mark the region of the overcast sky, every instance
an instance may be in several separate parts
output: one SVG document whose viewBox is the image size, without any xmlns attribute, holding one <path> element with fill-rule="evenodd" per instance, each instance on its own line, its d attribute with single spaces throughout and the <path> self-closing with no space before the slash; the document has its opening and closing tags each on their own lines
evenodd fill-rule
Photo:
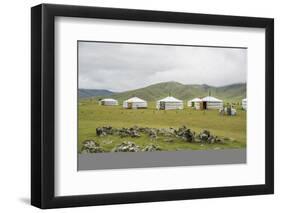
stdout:
<svg viewBox="0 0 281 213">
<path fill-rule="evenodd" d="M 220 48 L 202 47 L 180 46 L 154 45 L 132 44 L 109 43 L 91 42 L 78 42 L 79 54 L 78 58 L 79 74 L 79 88 L 92 89 L 105 89 L 117 92 L 125 91 L 144 87 L 156 83 L 170 81 L 176 81 L 183 84 L 206 84 L 214 86 L 221 86 L 236 83 L 246 82 L 247 64 L 247 50 L 236 48 Z"/>
</svg>

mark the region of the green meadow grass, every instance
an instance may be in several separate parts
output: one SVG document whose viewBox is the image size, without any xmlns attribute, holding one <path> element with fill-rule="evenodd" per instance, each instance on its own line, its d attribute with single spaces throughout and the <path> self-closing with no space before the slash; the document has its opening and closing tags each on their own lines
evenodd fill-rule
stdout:
<svg viewBox="0 0 281 213">
<path fill-rule="evenodd" d="M 175 150 L 186 150 L 190 149 L 194 150 L 211 149 L 221 149 L 246 148 L 246 112 L 239 109 L 237 111 L 237 116 L 223 116 L 219 115 L 218 110 L 208 110 L 204 111 L 192 109 L 186 106 L 184 110 L 172 110 L 168 111 L 155 109 L 155 102 L 150 102 L 147 109 L 123 109 L 122 105 L 116 106 L 102 106 L 98 105 L 98 102 L 92 99 L 79 100 L 78 109 L 79 114 L 78 119 L 78 151 L 81 152 L 82 141 L 91 139 L 97 141 L 105 151 L 110 151 L 117 145 L 125 141 L 131 141 L 142 147 L 149 144 L 154 144 L 158 145 L 164 150 L 170 151 Z M 167 128 L 171 127 L 178 128 L 184 125 L 197 133 L 205 129 L 209 130 L 212 134 L 220 137 L 227 138 L 226 143 L 222 144 L 206 144 L 202 145 L 198 143 L 190 143 L 177 139 L 170 143 L 165 141 L 160 137 L 155 140 L 151 140 L 148 136 L 144 135 L 138 138 L 133 138 L 129 137 L 125 138 L 121 138 L 117 136 L 108 136 L 100 137 L 96 136 L 96 127 L 111 126 L 115 128 L 132 127 L 136 125 L 140 127 L 161 128 Z"/>
</svg>

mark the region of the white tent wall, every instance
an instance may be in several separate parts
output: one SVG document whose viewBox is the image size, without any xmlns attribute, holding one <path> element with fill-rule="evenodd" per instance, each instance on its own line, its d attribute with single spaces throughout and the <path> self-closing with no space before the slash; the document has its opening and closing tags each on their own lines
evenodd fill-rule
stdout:
<svg viewBox="0 0 281 213">
<path fill-rule="evenodd" d="M 100 104 L 107 106 L 113 106 L 118 105 L 118 102 L 114 101 L 102 101 L 102 103 Z"/>
<path fill-rule="evenodd" d="M 170 110 L 183 109 L 183 102 L 164 102 L 165 108 L 164 106 L 165 110 Z M 158 109 L 160 109 L 160 101 L 158 101 L 156 107 Z"/>
<path fill-rule="evenodd" d="M 223 108 L 223 102 L 207 102 L 207 109 L 219 109 Z"/>
<path fill-rule="evenodd" d="M 157 101 L 156 103 L 156 107 L 157 109 L 166 110 L 170 110 L 183 109 L 183 101 L 175 98 L 171 96 L 169 96 L 167 97 Z"/>
<path fill-rule="evenodd" d="M 147 108 L 147 101 L 141 99 L 137 97 L 132 97 L 134 98 L 131 98 L 127 100 L 126 99 L 123 103 L 123 108 L 130 109 L 146 108 Z"/>
<path fill-rule="evenodd" d="M 101 105 L 108 106 L 114 106 L 118 105 L 118 101 L 113 99 L 111 100 L 107 100 L 105 99 L 100 101 Z"/>
<path fill-rule="evenodd" d="M 198 110 L 201 108 L 200 103 L 202 102 L 195 102 L 194 105 L 195 109 Z"/>
<path fill-rule="evenodd" d="M 132 106 L 133 109 L 142 108 L 147 108 L 147 102 L 134 102 L 133 101 Z"/>
<path fill-rule="evenodd" d="M 210 96 L 205 96 L 207 97 L 202 98 L 203 109 L 219 109 L 223 108 L 223 101 L 214 97 Z"/>
<path fill-rule="evenodd" d="M 123 104 L 123 108 L 128 108 L 126 109 L 130 108 L 134 109 L 143 108 L 147 108 L 147 102 L 130 102 L 124 101 Z M 128 105 L 132 104 L 131 105 L 131 106 Z"/>
<path fill-rule="evenodd" d="M 200 105 L 202 101 L 191 101 L 190 106 L 188 106 L 196 109 L 200 109 Z"/>
<path fill-rule="evenodd" d="M 188 101 L 187 104 L 188 107 L 192 107 L 196 109 L 199 109 L 200 107 L 200 103 L 203 101 L 199 98 L 195 98 L 193 99 Z"/>
</svg>

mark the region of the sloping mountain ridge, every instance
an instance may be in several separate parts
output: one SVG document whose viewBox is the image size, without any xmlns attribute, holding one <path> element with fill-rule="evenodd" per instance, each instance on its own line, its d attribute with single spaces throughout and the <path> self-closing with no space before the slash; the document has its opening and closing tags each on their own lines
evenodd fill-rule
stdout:
<svg viewBox="0 0 281 213">
<path fill-rule="evenodd" d="M 112 95 L 115 93 L 113 92 L 108 90 L 96 89 L 80 89 L 79 88 L 78 93 L 79 98 L 87 98 L 99 96 L 103 97 Z"/>
<path fill-rule="evenodd" d="M 239 102 L 246 97 L 246 83 L 234 84 L 230 85 L 221 87 L 217 87 L 206 85 L 186 85 L 176 82 L 165 82 L 162 83 L 151 85 L 147 87 L 129 91 L 124 92 L 111 95 L 110 97 L 117 99 L 121 101 L 125 100 L 131 97 L 136 96 L 145 100 L 150 101 L 155 101 L 170 95 L 182 100 L 189 100 L 196 97 L 204 97 L 210 95 L 221 99 L 227 101 Z"/>
<path fill-rule="evenodd" d="M 246 84 L 242 83 L 234 84 L 220 87 L 216 87 L 203 84 L 204 85 L 186 85 L 176 82 L 172 81 L 170 82 L 166 82 L 155 84 L 142 88 L 134 90 L 127 91 L 104 96 L 99 96 L 95 98 L 109 97 L 114 98 L 120 101 L 125 100 L 134 96 L 141 98 L 148 101 L 155 101 L 170 95 L 182 100 L 189 100 L 196 97 L 202 97 L 210 95 L 221 99 L 228 102 L 241 102 L 242 99 L 246 97 Z"/>
</svg>

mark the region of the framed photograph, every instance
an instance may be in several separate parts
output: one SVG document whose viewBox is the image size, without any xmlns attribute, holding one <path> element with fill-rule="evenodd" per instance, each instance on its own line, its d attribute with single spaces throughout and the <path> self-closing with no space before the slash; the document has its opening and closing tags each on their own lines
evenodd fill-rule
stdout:
<svg viewBox="0 0 281 213">
<path fill-rule="evenodd" d="M 31 71 L 32 107 L 31 204 L 40 208 L 52 208 L 175 200 L 268 194 L 274 193 L 274 20 L 269 18 L 246 17 L 110 8 L 43 4 L 31 8 Z"/>
</svg>

